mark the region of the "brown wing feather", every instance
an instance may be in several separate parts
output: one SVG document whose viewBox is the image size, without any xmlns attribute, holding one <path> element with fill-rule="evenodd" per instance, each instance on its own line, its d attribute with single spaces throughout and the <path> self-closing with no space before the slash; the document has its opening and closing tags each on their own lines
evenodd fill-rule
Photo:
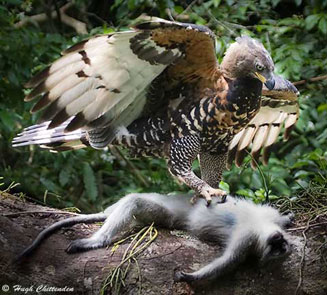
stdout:
<svg viewBox="0 0 327 295">
<path fill-rule="evenodd" d="M 160 20 L 160 21 L 143 23 L 135 27 L 135 31 L 115 33 L 108 35 L 96 36 L 77 44 L 66 50 L 61 58 L 56 61 L 29 81 L 26 86 L 34 89 L 25 97 L 26 102 L 42 95 L 40 99 L 33 108 L 32 112 L 44 109 L 45 111 L 42 117 L 44 121 L 50 120 L 49 128 L 55 128 L 68 119 L 74 117 L 66 128 L 66 132 L 79 128 L 88 129 L 96 128 L 99 121 L 102 127 L 112 125 L 119 117 L 128 118 L 128 122 L 118 122 L 128 125 L 140 115 L 146 99 L 146 90 L 153 80 L 169 67 L 165 74 L 170 80 L 196 82 L 203 89 L 211 84 L 220 74 L 215 54 L 214 34 L 206 27 Z M 133 117 L 122 115 L 137 100 L 138 111 L 133 113 Z"/>
<path fill-rule="evenodd" d="M 216 81 L 221 74 L 215 52 L 215 36 L 211 30 L 204 26 L 199 26 L 192 24 L 172 22 L 164 22 L 154 22 L 144 23 L 135 27 L 136 29 L 151 30 L 151 38 L 159 46 L 167 48 L 177 48 L 184 54 L 177 62 L 170 66 L 168 71 L 169 75 L 172 79 L 193 82 L 203 79 L 212 81 Z"/>
</svg>

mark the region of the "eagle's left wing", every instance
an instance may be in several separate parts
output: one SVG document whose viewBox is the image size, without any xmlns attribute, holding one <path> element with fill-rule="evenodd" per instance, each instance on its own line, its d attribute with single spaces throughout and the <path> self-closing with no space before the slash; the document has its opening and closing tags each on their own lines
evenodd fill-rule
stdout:
<svg viewBox="0 0 327 295">
<path fill-rule="evenodd" d="M 255 169 L 257 166 L 261 150 L 263 148 L 263 163 L 267 165 L 270 153 L 270 148 L 277 139 L 282 128 L 284 125 L 284 139 L 288 139 L 291 130 L 297 121 L 299 116 L 299 104 L 297 98 L 299 93 L 292 83 L 287 80 L 277 76 L 275 76 L 275 87 L 273 90 L 263 89 L 261 106 L 260 110 L 254 118 L 249 123 L 246 128 L 245 128 L 235 135 L 229 146 L 228 163 L 228 167 L 230 167 L 234 161 L 237 166 L 241 166 L 247 153 L 247 148 L 251 148 L 251 154 L 252 158 L 251 165 Z"/>
</svg>

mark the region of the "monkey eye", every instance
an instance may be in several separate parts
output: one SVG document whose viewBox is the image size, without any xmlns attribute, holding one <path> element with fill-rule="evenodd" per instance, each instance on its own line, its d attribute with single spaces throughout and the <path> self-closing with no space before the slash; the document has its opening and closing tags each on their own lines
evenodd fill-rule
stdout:
<svg viewBox="0 0 327 295">
<path fill-rule="evenodd" d="M 265 68 L 262 64 L 258 63 L 256 63 L 256 69 L 259 71 L 263 71 Z"/>
</svg>

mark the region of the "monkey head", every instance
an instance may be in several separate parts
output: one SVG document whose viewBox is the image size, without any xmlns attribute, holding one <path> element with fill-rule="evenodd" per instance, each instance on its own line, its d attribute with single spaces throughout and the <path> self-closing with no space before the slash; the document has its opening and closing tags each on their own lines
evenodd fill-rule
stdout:
<svg viewBox="0 0 327 295">
<path fill-rule="evenodd" d="M 265 242 L 262 246 L 262 254 L 260 258 L 260 261 L 264 263 L 275 259 L 283 258 L 287 256 L 291 253 L 291 244 L 285 232 L 278 230 L 277 230 L 268 235 L 268 236 Z"/>
</svg>

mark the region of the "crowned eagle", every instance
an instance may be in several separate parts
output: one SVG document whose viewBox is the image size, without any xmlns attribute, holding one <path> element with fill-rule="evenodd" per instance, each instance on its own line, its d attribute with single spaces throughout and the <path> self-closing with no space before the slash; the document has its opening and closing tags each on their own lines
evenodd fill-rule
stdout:
<svg viewBox="0 0 327 295">
<path fill-rule="evenodd" d="M 60 58 L 29 81 L 25 86 L 33 89 L 24 99 L 28 101 L 40 97 L 31 112 L 43 110 L 42 123 L 27 128 L 13 140 L 14 146 L 37 144 L 56 151 L 82 148 L 88 146 L 98 149 L 104 148 L 110 144 L 127 147 L 133 154 L 167 158 L 169 171 L 210 203 L 213 196 L 223 199 L 225 192 L 218 188 L 222 173 L 234 160 L 241 166 L 245 149 L 251 145 L 255 167 L 261 148 L 265 148 L 264 161 L 268 160 L 270 146 L 275 142 L 281 129 L 285 124 L 287 134 L 298 118 L 297 89 L 288 81 L 273 74 L 274 64 L 268 52 L 260 42 L 247 36 L 240 37 L 228 48 L 220 65 L 217 61 L 215 50 L 215 35 L 206 26 L 160 20 L 138 24 L 133 30 L 92 37 L 67 49 Z M 200 161 L 201 179 L 192 170 L 192 163 L 198 157 Z"/>
</svg>

